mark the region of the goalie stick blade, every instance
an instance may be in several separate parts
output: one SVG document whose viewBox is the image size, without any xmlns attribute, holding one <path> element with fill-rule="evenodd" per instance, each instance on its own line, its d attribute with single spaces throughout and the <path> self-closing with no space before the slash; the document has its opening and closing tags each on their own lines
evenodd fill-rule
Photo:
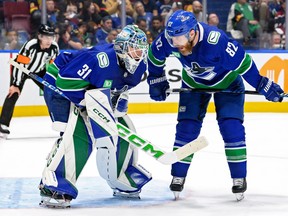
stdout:
<svg viewBox="0 0 288 216">
<path fill-rule="evenodd" d="M 176 150 L 172 152 L 168 152 L 166 153 L 157 160 L 161 162 L 162 163 L 168 165 L 175 163 L 198 151 L 202 149 L 207 146 L 208 146 L 208 142 L 206 138 L 203 136 L 201 136 L 182 147 L 181 147 Z"/>
<path fill-rule="evenodd" d="M 200 137 L 193 141 L 180 148 L 175 151 L 171 152 L 166 152 L 156 145 L 146 140 L 125 126 L 118 122 L 117 123 L 118 133 L 121 138 L 133 145 L 137 148 L 140 149 L 150 156 L 152 157 L 161 163 L 166 165 L 170 165 L 183 159 L 191 154 L 196 152 L 205 147 L 209 144 L 208 143 L 205 137 Z"/>
</svg>

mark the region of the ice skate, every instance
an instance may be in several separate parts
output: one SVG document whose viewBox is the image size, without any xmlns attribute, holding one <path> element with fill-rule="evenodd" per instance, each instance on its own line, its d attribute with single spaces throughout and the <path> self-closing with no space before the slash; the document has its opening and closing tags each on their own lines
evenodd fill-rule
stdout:
<svg viewBox="0 0 288 216">
<path fill-rule="evenodd" d="M 0 138 L 3 139 L 7 139 L 8 135 L 10 134 L 9 127 L 6 126 L 2 124 L 0 124 Z"/>
<path fill-rule="evenodd" d="M 126 192 L 120 191 L 117 189 L 113 189 L 113 196 L 122 198 L 137 199 L 141 199 L 140 196 L 140 194 L 141 190 L 133 192 Z"/>
<path fill-rule="evenodd" d="M 185 178 L 183 177 L 173 177 L 172 181 L 170 185 L 170 189 L 174 194 L 175 200 L 178 200 L 180 195 L 180 193 L 183 189 L 184 188 Z"/>
<path fill-rule="evenodd" d="M 66 194 L 60 194 L 55 191 L 55 192 L 52 191 L 44 187 L 41 186 L 39 187 L 40 191 L 41 200 L 39 204 L 39 205 L 43 207 L 52 208 L 70 208 L 70 203 L 72 199 L 72 198 L 70 195 Z"/>
<path fill-rule="evenodd" d="M 238 201 L 242 201 L 240 200 L 244 199 L 244 192 L 246 191 L 247 187 L 247 185 L 246 178 L 235 178 L 234 177 L 233 182 L 232 192 L 235 194 L 237 202 Z"/>
</svg>

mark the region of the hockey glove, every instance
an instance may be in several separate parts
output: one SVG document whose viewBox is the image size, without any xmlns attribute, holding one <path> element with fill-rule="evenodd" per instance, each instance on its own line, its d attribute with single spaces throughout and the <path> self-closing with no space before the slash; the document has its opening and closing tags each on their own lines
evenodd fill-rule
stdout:
<svg viewBox="0 0 288 216">
<path fill-rule="evenodd" d="M 257 88 L 257 91 L 263 95 L 264 95 L 267 100 L 274 102 L 282 102 L 283 98 L 281 95 L 284 92 L 279 85 L 270 80 L 266 77 L 262 77 L 262 78 Z"/>
<path fill-rule="evenodd" d="M 170 88 L 169 83 L 166 78 L 166 76 L 161 76 L 163 77 L 148 77 L 149 90 L 150 98 L 156 101 L 162 101 L 166 100 L 166 98 L 169 94 L 166 93 L 166 90 Z"/>
</svg>

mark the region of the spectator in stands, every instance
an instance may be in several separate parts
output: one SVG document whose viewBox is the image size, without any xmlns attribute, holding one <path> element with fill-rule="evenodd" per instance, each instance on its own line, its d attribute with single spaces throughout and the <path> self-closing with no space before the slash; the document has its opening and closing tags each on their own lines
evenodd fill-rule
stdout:
<svg viewBox="0 0 288 216">
<path fill-rule="evenodd" d="M 182 10 L 183 9 L 183 5 L 181 1 L 179 0 L 175 0 L 177 1 L 174 1 L 172 5 L 172 9 L 170 11 L 166 16 L 164 22 L 164 26 L 166 26 L 167 21 L 172 14 L 173 13 L 178 10 Z M 192 4 L 191 5 L 192 7 Z"/>
<path fill-rule="evenodd" d="M 100 27 L 101 22 L 102 18 L 98 13 L 100 10 L 98 5 L 89 0 L 85 1 L 84 0 L 83 6 L 83 10 L 82 8 L 81 15 L 79 17 L 79 21 L 86 22 L 86 23 L 91 22 L 95 23 L 95 27 L 97 28 Z"/>
<path fill-rule="evenodd" d="M 59 37 L 58 44 L 60 49 L 71 50 L 78 50 L 83 48 L 84 47 L 84 43 L 79 39 L 77 34 L 78 32 L 73 29 L 75 27 L 68 22 L 66 22 L 59 27 Z"/>
<path fill-rule="evenodd" d="M 97 29 L 95 36 L 95 42 L 98 43 L 100 41 L 105 40 L 105 39 L 110 31 L 112 30 L 112 19 L 110 15 L 108 16 L 106 16 L 102 18 L 101 27 L 102 28 Z"/>
<path fill-rule="evenodd" d="M 151 27 L 151 23 L 153 15 L 151 12 L 147 12 L 145 11 L 143 3 L 140 1 L 138 1 L 134 3 L 134 8 L 135 12 L 134 19 L 135 21 L 139 19 L 143 19 L 146 20 L 146 24 L 149 29 Z"/>
<path fill-rule="evenodd" d="M 274 16 L 274 26 L 275 30 L 279 32 L 279 31 L 283 32 L 284 35 L 285 31 L 285 14 L 286 4 L 285 0 L 280 0 L 280 7 L 276 12 Z"/>
<path fill-rule="evenodd" d="M 0 46 L 0 50 L 19 50 L 21 48 L 21 44 L 18 41 L 18 34 L 16 30 L 12 29 L 7 29 L 6 32 L 4 39 L 1 41 Z"/>
<path fill-rule="evenodd" d="M 164 20 L 166 16 L 172 9 L 173 0 L 160 0 L 156 2 L 156 3 L 158 10 L 158 15 L 159 13 L 160 17 L 161 15 Z"/>
<path fill-rule="evenodd" d="M 210 13 L 207 18 L 207 21 L 208 25 L 214 26 L 218 27 L 219 23 L 219 19 L 216 13 Z"/>
<path fill-rule="evenodd" d="M 183 0 L 183 4 L 182 2 L 183 6 L 183 10 L 191 12 L 193 12 L 193 5 L 192 7 L 193 0 Z"/>
<path fill-rule="evenodd" d="M 115 14 L 111 15 L 112 19 L 112 28 L 115 29 L 120 29 L 122 28 L 121 17 L 122 12 L 121 11 L 121 6 L 119 3 L 117 10 L 117 12 Z M 126 0 L 126 11 L 125 9 L 126 17 L 126 25 L 129 25 L 134 24 L 134 20 L 132 16 L 128 15 L 131 14 L 131 10 L 132 6 L 130 0 Z"/>
<path fill-rule="evenodd" d="M 105 39 L 98 42 L 97 45 L 101 45 L 109 43 L 114 43 L 114 41 L 116 38 L 118 33 L 117 30 L 113 29 L 108 33 L 108 34 L 106 38 Z"/>
<path fill-rule="evenodd" d="M 84 47 L 91 47 L 93 42 L 94 36 L 91 31 L 90 32 L 89 26 L 88 24 L 84 22 L 80 22 L 78 25 L 78 30 L 76 32 L 77 36 L 81 43 L 82 45 L 83 43 Z"/>
<path fill-rule="evenodd" d="M 152 25 L 150 29 L 149 30 L 151 34 L 152 40 L 155 40 L 160 33 L 164 31 L 164 28 L 162 16 L 153 16 L 152 21 Z"/>
<path fill-rule="evenodd" d="M 78 22 L 79 14 L 78 10 L 78 6 L 76 2 L 70 1 L 67 5 L 65 9 L 65 14 L 64 12 L 65 19 L 66 19 L 75 23 L 76 25 Z"/>
<path fill-rule="evenodd" d="M 60 19 L 59 18 L 59 11 L 55 6 L 55 4 L 54 0 L 46 0 L 46 4 L 47 18 L 47 24 L 50 26 L 55 28 L 57 22 L 61 21 L 65 21 Z"/>
<path fill-rule="evenodd" d="M 145 32 L 145 34 L 148 29 L 146 20 L 143 18 L 140 17 L 136 19 L 135 23 L 138 27 L 140 29 L 144 32 Z"/>
<path fill-rule="evenodd" d="M 232 10 L 230 10 L 230 13 L 233 13 L 232 23 L 235 30 L 239 30 L 242 32 L 243 36 L 243 40 L 244 45 L 250 43 L 250 39 L 253 37 L 255 38 L 259 38 L 262 33 L 262 29 L 258 21 L 254 19 L 253 11 L 251 7 L 247 2 L 247 0 L 236 0 L 238 1 L 231 6 Z M 231 14 L 229 14 L 229 17 L 231 17 Z"/>
<path fill-rule="evenodd" d="M 37 35 L 38 27 L 40 26 L 41 22 L 41 12 L 40 7 L 37 0 L 30 0 L 30 6 L 31 22 L 31 38 L 36 37 Z"/>
<path fill-rule="evenodd" d="M 118 6 L 121 6 L 122 0 L 93 0 L 96 1 L 99 6 L 102 5 L 109 14 L 110 15 L 116 14 L 118 10 Z M 128 7 L 128 11 L 127 9 L 126 14 L 132 17 L 134 12 L 133 7 L 131 3 L 131 1 L 126 2 L 126 7 Z M 98 2 L 101 2 L 99 5 Z"/>
<path fill-rule="evenodd" d="M 199 22 L 202 21 L 200 22 L 204 21 L 203 19 L 202 6 L 201 2 L 196 0 L 194 1 L 193 1 L 192 5 L 192 9 L 195 16 L 198 22 Z"/>
<path fill-rule="evenodd" d="M 282 42 L 282 35 L 278 34 L 277 32 L 273 32 L 272 37 L 271 44 L 271 48 L 274 49 L 283 49 L 285 47 Z"/>
<path fill-rule="evenodd" d="M 261 25 L 262 30 L 266 32 L 268 27 L 269 13 L 268 4 L 268 0 L 249 0 L 249 3 L 251 6 L 252 7 L 255 20 L 259 21 L 260 27 Z"/>
<path fill-rule="evenodd" d="M 155 0 L 140 0 L 142 3 L 144 7 L 145 11 L 145 12 L 149 12 L 153 14 L 153 16 L 157 16 L 158 15 L 158 11 L 157 6 Z"/>
</svg>

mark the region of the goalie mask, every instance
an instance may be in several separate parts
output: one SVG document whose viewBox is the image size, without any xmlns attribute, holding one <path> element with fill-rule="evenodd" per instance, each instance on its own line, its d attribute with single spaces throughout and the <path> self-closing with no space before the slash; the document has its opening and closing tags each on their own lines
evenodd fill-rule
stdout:
<svg viewBox="0 0 288 216">
<path fill-rule="evenodd" d="M 130 74 L 134 74 L 134 73 L 142 60 L 146 62 L 147 60 L 148 45 L 147 40 L 146 34 L 135 25 L 126 25 L 128 26 L 124 27 L 122 31 L 118 34 L 114 43 L 114 49 L 120 60 L 124 62 L 125 66 L 125 67 Z"/>
</svg>

